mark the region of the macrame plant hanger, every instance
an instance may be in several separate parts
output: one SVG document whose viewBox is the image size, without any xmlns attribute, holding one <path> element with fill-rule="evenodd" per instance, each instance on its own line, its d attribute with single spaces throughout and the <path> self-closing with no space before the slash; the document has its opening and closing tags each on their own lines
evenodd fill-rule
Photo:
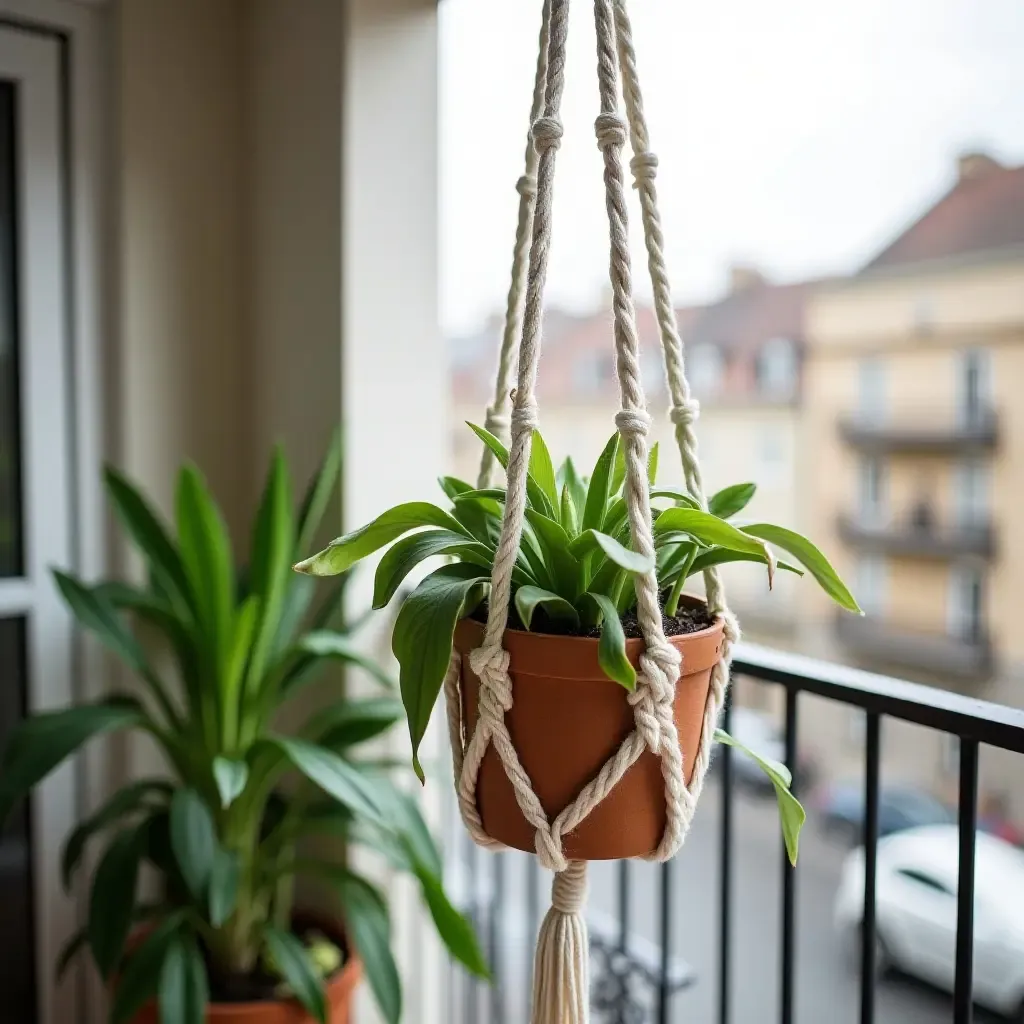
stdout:
<svg viewBox="0 0 1024 1024">
<path fill-rule="evenodd" d="M 545 0 L 525 173 L 516 186 L 521 197 L 513 266 L 493 401 L 487 411 L 487 428 L 501 437 L 510 427 L 505 509 L 491 580 L 488 620 L 482 644 L 469 657 L 480 683 L 478 721 L 468 732 L 460 692 L 460 658 L 454 652 L 444 684 L 460 814 L 475 842 L 491 849 L 500 846 L 484 832 L 476 801 L 476 784 L 484 754 L 492 744 L 513 787 L 520 810 L 535 832 L 536 851 L 542 865 L 554 872 L 551 906 L 541 926 L 535 959 L 532 1024 L 585 1024 L 588 1018 L 588 940 L 582 912 L 586 893 L 586 863 L 566 860 L 561 839 L 587 817 L 647 749 L 660 758 L 668 822 L 652 860 L 665 861 L 678 851 L 688 830 L 707 769 L 713 735 L 728 683 L 730 650 L 739 637 L 716 567 L 704 572 L 708 609 L 724 621 L 722 659 L 712 671 L 700 743 L 688 786 L 672 707 L 681 656 L 663 634 L 656 573 L 636 577 L 637 612 L 646 645 L 635 692 L 628 695 L 636 727 L 574 800 L 550 822 L 522 766 L 504 720 L 514 701 L 508 654 L 502 647 L 511 591 L 511 575 L 522 532 L 531 441 L 538 419 L 534 393 L 541 341 L 542 300 L 552 233 L 552 203 L 556 156 L 563 130 L 559 116 L 564 86 L 569 0 Z M 633 153 L 630 165 L 640 200 L 646 248 L 675 433 L 688 491 L 706 509 L 693 426 L 699 410 L 685 378 L 683 352 L 666 271 L 655 181 L 658 161 L 650 150 L 626 0 L 594 0 L 600 104 L 595 130 L 604 161 L 616 361 L 621 407 L 615 418 L 625 456 L 626 472 L 624 490 L 633 548 L 653 557 L 653 532 L 647 480 L 649 418 L 642 385 L 628 241 L 628 218 L 621 152 L 628 139 Z M 489 487 L 494 462 L 486 450 L 480 466 L 479 487 Z M 519 356 L 510 418 L 506 414 L 511 368 Z M 619 114 L 620 73 L 626 119 Z"/>
</svg>

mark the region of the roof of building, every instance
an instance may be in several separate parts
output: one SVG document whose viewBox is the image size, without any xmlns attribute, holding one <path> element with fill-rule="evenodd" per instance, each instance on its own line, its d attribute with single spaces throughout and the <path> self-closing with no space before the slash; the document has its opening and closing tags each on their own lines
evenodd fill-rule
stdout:
<svg viewBox="0 0 1024 1024">
<path fill-rule="evenodd" d="M 931 261 L 1024 247 L 1024 167 L 1006 167 L 984 154 L 972 153 L 960 156 L 957 181 L 950 190 L 864 267 L 862 273 Z"/>
</svg>

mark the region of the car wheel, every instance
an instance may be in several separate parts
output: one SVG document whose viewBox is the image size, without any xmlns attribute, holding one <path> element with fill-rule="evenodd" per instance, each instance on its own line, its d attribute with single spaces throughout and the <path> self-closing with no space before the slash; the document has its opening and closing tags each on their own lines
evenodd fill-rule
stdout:
<svg viewBox="0 0 1024 1024">
<path fill-rule="evenodd" d="M 1024 1024 L 1024 996 L 1022 996 L 1021 1000 L 1016 1010 L 1011 1013 L 1008 1019 L 1012 1024 Z"/>
<path fill-rule="evenodd" d="M 889 947 L 884 938 L 876 928 L 874 947 L 874 963 L 876 980 L 880 981 L 888 975 L 896 966 Z M 850 931 L 848 941 L 848 959 L 855 972 L 859 975 L 861 970 L 861 928 L 858 926 Z"/>
</svg>

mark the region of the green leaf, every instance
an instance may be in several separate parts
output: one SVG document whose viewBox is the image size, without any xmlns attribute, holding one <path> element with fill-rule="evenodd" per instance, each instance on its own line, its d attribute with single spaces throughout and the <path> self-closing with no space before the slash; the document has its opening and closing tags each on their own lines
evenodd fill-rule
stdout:
<svg viewBox="0 0 1024 1024">
<path fill-rule="evenodd" d="M 168 798 L 173 790 L 169 782 L 159 779 L 143 779 L 117 790 L 110 799 L 76 827 L 70 834 L 63 848 L 61 870 L 64 889 L 69 892 L 75 871 L 80 862 L 89 840 L 92 836 L 132 813 L 151 808 Z"/>
<path fill-rule="evenodd" d="M 267 924 L 263 932 L 267 950 L 275 967 L 301 1004 L 319 1024 L 327 1024 L 327 1007 L 323 984 L 302 943 L 295 936 Z"/>
<path fill-rule="evenodd" d="M 570 622 L 577 626 L 579 625 L 579 617 L 574 606 L 562 597 L 547 590 L 533 586 L 522 586 L 516 590 L 514 598 L 515 606 L 520 618 L 527 629 L 531 629 L 533 613 L 540 605 L 551 618 Z"/>
<path fill-rule="evenodd" d="M 329 630 L 317 630 L 304 634 L 295 645 L 294 651 L 300 654 L 307 655 L 314 659 L 331 659 L 358 667 L 389 689 L 393 688 L 393 680 L 380 666 L 376 661 L 369 657 L 358 648 L 356 643 L 343 634 Z"/>
<path fill-rule="evenodd" d="M 83 927 L 77 930 L 65 944 L 60 951 L 55 967 L 55 979 L 59 982 L 63 977 L 71 963 L 87 944 L 87 929 Z"/>
<path fill-rule="evenodd" d="M 382 823 L 382 814 L 374 799 L 373 792 L 357 769 L 332 750 L 305 740 L 280 736 L 272 736 L 266 741 L 276 746 L 299 771 L 326 793 L 356 814 L 376 823 Z"/>
<path fill-rule="evenodd" d="M 448 950 L 476 976 L 486 979 L 490 977 L 490 971 L 481 951 L 473 928 L 469 921 L 451 905 L 438 878 L 426 872 L 418 871 L 417 876 L 420 882 L 422 894 L 430 912 L 438 933 Z"/>
<path fill-rule="evenodd" d="M 570 551 L 580 559 L 598 550 L 617 566 L 635 574 L 645 574 L 654 570 L 655 562 L 653 557 L 649 558 L 624 546 L 612 537 L 597 530 L 587 530 L 574 540 L 570 546 Z"/>
<path fill-rule="evenodd" d="M 238 853 L 218 848 L 214 855 L 210 874 L 208 899 L 210 923 L 214 928 L 219 928 L 227 921 L 236 907 L 241 871 L 241 862 Z"/>
<path fill-rule="evenodd" d="M 298 563 L 294 568 L 299 571 L 317 576 L 329 576 L 338 575 L 360 560 L 406 533 L 420 527 L 433 526 L 463 534 L 469 539 L 473 539 L 468 530 L 457 520 L 435 505 L 424 502 L 410 502 L 392 508 L 365 526 L 335 540 L 324 550 Z"/>
<path fill-rule="evenodd" d="M 526 485 L 528 501 L 531 506 L 551 518 L 556 516 L 557 499 L 553 504 L 544 490 L 528 469 Z M 509 451 L 499 439 L 484 429 L 468 422 L 468 425 L 494 454 L 502 468 L 507 470 L 509 459 Z"/>
<path fill-rule="evenodd" d="M 390 927 L 386 902 L 380 893 L 367 880 L 340 867 L 331 873 L 338 888 L 347 928 L 353 943 L 363 962 L 369 984 L 383 1016 L 389 1024 L 398 1024 L 402 1015 L 402 985 L 390 946 Z"/>
<path fill-rule="evenodd" d="M 553 509 L 557 509 L 559 504 L 558 490 L 555 475 L 554 468 L 548 448 L 539 430 L 533 429 L 529 465 L 529 472 L 537 482 Z"/>
<path fill-rule="evenodd" d="M 246 761 L 234 760 L 221 756 L 216 756 L 213 761 L 212 768 L 214 777 L 221 800 L 222 808 L 228 808 L 244 790 L 248 778 L 249 770 Z"/>
<path fill-rule="evenodd" d="M 649 486 L 653 488 L 656 481 L 659 453 L 659 443 L 655 442 L 649 450 L 648 461 L 648 480 Z"/>
<path fill-rule="evenodd" d="M 740 750 L 750 757 L 765 773 L 772 783 L 776 793 L 782 830 L 788 857 L 793 866 L 797 863 L 799 848 L 799 836 L 806 819 L 805 809 L 791 792 L 792 776 L 787 766 L 773 760 L 764 758 L 735 739 L 722 729 L 716 729 L 714 736 L 716 741 L 733 747 Z"/>
<path fill-rule="evenodd" d="M 170 805 L 170 841 L 179 870 L 189 890 L 197 901 L 204 902 L 218 845 L 213 818 L 208 808 L 198 793 L 191 789 L 182 789 L 175 792 Z"/>
<path fill-rule="evenodd" d="M 625 636 L 615 603 L 606 595 L 589 592 L 582 596 L 581 601 L 592 605 L 591 616 L 602 626 L 598 648 L 598 661 L 606 676 L 632 692 L 636 687 L 636 673 L 626 654 Z"/>
<path fill-rule="evenodd" d="M 582 573 L 579 559 L 572 552 L 570 538 L 557 522 L 534 509 L 526 508 L 525 518 L 539 543 L 543 559 L 552 583 L 551 589 L 573 600 L 580 590 Z"/>
<path fill-rule="evenodd" d="M 393 630 L 392 649 L 400 664 L 400 689 L 408 720 L 413 751 L 413 766 L 422 782 L 425 778 L 417 753 L 443 682 L 451 655 L 455 625 L 479 603 L 486 588 L 486 571 L 465 563 L 442 567 L 424 578 L 402 605 Z"/>
<path fill-rule="evenodd" d="M 104 978 L 109 978 L 120 961 L 132 921 L 139 866 L 143 851 L 142 834 L 139 829 L 129 829 L 118 833 L 107 848 L 98 865 L 94 875 L 90 895 L 87 931 L 89 945 L 97 967 Z"/>
<path fill-rule="evenodd" d="M 655 488 L 650 491 L 650 498 L 652 501 L 661 498 L 667 498 L 679 503 L 687 507 L 700 510 L 700 505 L 695 498 L 688 494 L 675 489 L 665 488 Z"/>
<path fill-rule="evenodd" d="M 108 1024 L 128 1024 L 157 993 L 162 967 L 173 938 L 182 926 L 185 911 L 175 911 L 162 921 L 128 958 L 113 993 L 113 1003 Z"/>
<path fill-rule="evenodd" d="M 625 445 L 621 439 L 615 451 L 610 482 L 609 495 L 614 496 L 618 494 L 622 487 L 624 482 L 626 473 L 625 452 Z"/>
<path fill-rule="evenodd" d="M 610 488 L 613 469 L 617 459 L 620 446 L 618 433 L 614 433 L 608 441 L 598 459 L 588 485 L 585 508 L 581 524 L 582 530 L 599 529 L 603 523 L 609 497 L 612 492 Z"/>
<path fill-rule="evenodd" d="M 735 562 L 754 562 L 762 564 L 768 564 L 767 556 L 734 551 L 720 547 L 713 547 L 704 550 L 695 558 L 690 570 L 691 575 L 703 571 L 712 566 Z M 804 571 L 793 564 L 780 560 L 775 563 L 775 567 L 802 576 Z"/>
<path fill-rule="evenodd" d="M 0 778 L 0 826 L 6 820 L 16 802 L 84 743 L 93 737 L 128 727 L 141 725 L 148 720 L 137 702 L 129 698 L 111 698 L 99 703 L 40 713 L 23 720 L 12 730 L 4 756 Z"/>
<path fill-rule="evenodd" d="M 387 605 L 410 572 L 421 562 L 428 558 L 449 552 L 453 547 L 458 548 L 468 544 L 465 532 L 440 529 L 417 533 L 397 541 L 383 556 L 376 570 L 374 585 L 373 608 L 380 609 Z M 481 546 L 483 557 L 488 558 L 490 554 L 486 547 Z"/>
<path fill-rule="evenodd" d="M 575 536 L 579 530 L 576 508 L 571 496 L 568 484 L 563 484 L 561 493 L 559 519 L 560 524 L 570 538 Z"/>
<path fill-rule="evenodd" d="M 205 1024 L 210 994 L 205 964 L 193 936 L 185 934 L 177 934 L 172 938 L 166 951 L 160 973 L 158 995 L 161 1024 Z"/>
<path fill-rule="evenodd" d="M 314 737 L 316 742 L 333 750 L 365 742 L 387 731 L 405 715 L 401 701 L 388 697 L 379 697 L 360 700 L 342 700 L 333 706 L 314 714 L 306 731 Z"/>
<path fill-rule="evenodd" d="M 664 510 L 654 523 L 655 536 L 674 531 L 685 532 L 704 545 L 720 545 L 734 550 L 767 557 L 767 550 L 764 544 L 710 513 L 688 508 L 675 507 Z"/>
<path fill-rule="evenodd" d="M 731 517 L 744 509 L 753 497 L 756 491 L 756 485 L 752 483 L 741 483 L 724 488 L 712 496 L 709 502 L 709 510 L 712 514 L 724 519 Z"/>
<path fill-rule="evenodd" d="M 577 524 L 581 522 L 585 510 L 587 498 L 587 487 L 579 475 L 571 457 L 567 457 L 564 462 L 561 471 L 562 482 L 564 487 L 568 489 L 575 513 L 574 519 Z"/>
<path fill-rule="evenodd" d="M 781 527 L 763 523 L 743 526 L 742 532 L 761 539 L 776 545 L 791 554 L 810 571 L 824 591 L 842 607 L 853 612 L 862 613 L 855 599 L 822 552 L 808 540 L 797 533 Z"/>
<path fill-rule="evenodd" d="M 474 489 L 472 485 L 454 476 L 443 476 L 438 478 L 439 484 L 448 498 L 453 501 L 461 494 L 465 493 Z"/>
<path fill-rule="evenodd" d="M 307 551 L 313 544 L 340 475 L 343 454 L 340 430 L 335 430 L 316 474 L 309 485 L 298 516 L 296 550 L 301 553 Z"/>
</svg>

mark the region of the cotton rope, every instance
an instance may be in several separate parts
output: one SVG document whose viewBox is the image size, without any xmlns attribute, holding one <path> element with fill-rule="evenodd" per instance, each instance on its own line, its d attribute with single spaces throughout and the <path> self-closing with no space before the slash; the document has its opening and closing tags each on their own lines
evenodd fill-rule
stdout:
<svg viewBox="0 0 1024 1024">
<path fill-rule="evenodd" d="M 502 639 L 507 623 L 512 574 L 523 526 L 530 447 L 538 416 L 534 393 L 541 341 L 542 298 L 549 256 L 555 160 L 563 129 L 559 117 L 563 89 L 569 0 L 545 0 L 527 171 L 520 183 L 520 210 L 507 312 L 489 424 L 501 429 L 517 330 L 521 321 L 517 382 L 511 415 L 505 510 L 492 573 L 487 626 L 481 646 L 468 656 L 479 683 L 478 721 L 467 735 L 460 694 L 461 658 L 454 651 L 444 683 L 457 794 L 464 823 L 477 844 L 500 847 L 484 830 L 476 803 L 476 784 L 485 752 L 492 743 L 510 781 L 523 816 L 535 830 L 535 848 L 542 865 L 555 872 L 551 906 L 540 929 L 534 969 L 533 1024 L 585 1024 L 588 1018 L 588 943 L 582 911 L 586 892 L 586 864 L 565 859 L 561 838 L 578 827 L 647 749 L 660 756 L 667 811 L 666 829 L 652 859 L 662 861 L 674 855 L 685 840 L 708 764 L 713 734 L 728 683 L 730 651 L 739 634 L 716 569 L 704 573 L 708 608 L 724 620 L 723 660 L 712 670 L 701 741 L 688 787 L 672 708 L 681 657 L 663 633 L 656 572 L 636 577 L 637 614 L 646 645 L 635 692 L 629 695 L 636 727 L 574 801 L 549 822 L 515 750 L 504 719 L 514 696 Z M 626 0 L 594 0 L 601 109 L 594 127 L 603 157 L 610 246 L 610 272 L 620 410 L 615 418 L 626 458 L 624 493 L 634 549 L 650 557 L 655 553 L 647 477 L 649 417 L 642 384 L 628 240 L 628 219 L 621 153 L 628 139 L 634 154 L 630 165 L 638 191 L 675 434 L 688 489 L 706 509 L 693 424 L 700 409 L 690 394 L 664 258 L 664 245 L 654 181 L 658 160 L 650 150 Z M 480 487 L 489 484 L 492 465 L 486 453 L 480 468 Z M 618 112 L 619 68 L 626 118 Z"/>
</svg>

